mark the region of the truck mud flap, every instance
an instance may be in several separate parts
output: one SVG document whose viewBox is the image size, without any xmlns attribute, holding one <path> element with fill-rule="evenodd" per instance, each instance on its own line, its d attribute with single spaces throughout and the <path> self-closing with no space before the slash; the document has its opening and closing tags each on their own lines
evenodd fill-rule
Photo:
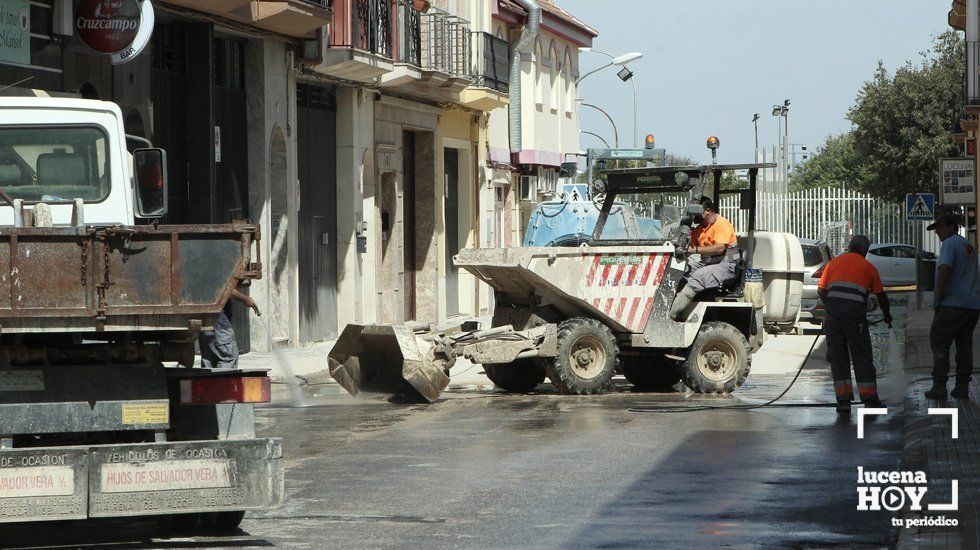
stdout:
<svg viewBox="0 0 980 550">
<path fill-rule="evenodd" d="M 0 450 L 0 523 L 55 520 L 86 519 L 88 504 L 86 497 L 88 482 L 87 462 L 88 448 L 66 447 L 67 448 L 10 449 Z"/>
<path fill-rule="evenodd" d="M 113 446 L 93 449 L 90 456 L 89 481 L 89 517 L 109 517 L 179 513 L 266 509 L 281 506 L 284 496 L 284 486 L 281 441 L 277 439 L 239 441 L 209 441 Z"/>
<path fill-rule="evenodd" d="M 258 510 L 278 507 L 284 500 L 284 477 L 281 442 L 277 439 L 208 441 L 7 450 L 0 452 L 0 522 L 21 522 L 223 511 Z"/>
</svg>

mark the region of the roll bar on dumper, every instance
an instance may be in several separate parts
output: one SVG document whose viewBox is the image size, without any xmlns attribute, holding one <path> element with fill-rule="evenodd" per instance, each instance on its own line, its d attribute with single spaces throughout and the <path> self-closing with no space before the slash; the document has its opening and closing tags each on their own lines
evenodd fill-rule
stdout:
<svg viewBox="0 0 980 550">
<path fill-rule="evenodd" d="M 758 170 L 773 166 L 768 164 L 715 165 L 609 170 L 603 205 L 591 242 L 575 247 L 463 249 L 453 262 L 494 288 L 496 300 L 492 329 L 482 330 L 473 322 L 440 332 L 427 324 L 384 326 L 348 325 L 327 358 L 333 378 L 350 393 L 384 393 L 434 401 L 449 383 L 449 371 L 459 356 L 484 365 L 487 375 L 501 388 L 517 392 L 532 389 L 548 376 L 559 390 L 568 393 L 595 393 L 607 386 L 618 357 L 637 358 L 649 365 L 641 370 L 666 370 L 668 380 L 677 373 L 672 362 L 663 360 L 667 353 L 678 355 L 692 348 L 703 325 L 724 321 L 739 338 L 750 339 L 754 315 L 752 304 L 722 296 L 715 301 L 695 304 L 685 322 L 674 322 L 667 314 L 686 265 L 686 251 L 693 227 L 701 221 L 700 199 L 712 179 L 710 194 L 716 201 L 727 195 L 740 195 L 740 207 L 749 211 L 749 230 L 742 266 L 751 265 L 755 227 L 755 193 Z M 618 194 L 678 192 L 687 195 L 687 208 L 675 237 L 644 240 L 602 240 L 602 231 Z M 744 380 L 748 361 L 748 343 L 731 362 L 737 372 L 718 384 L 704 383 L 696 386 L 708 392 L 730 391 Z M 749 177 L 747 189 L 722 189 L 724 171 L 745 169 Z M 716 363 L 729 360 L 724 357 L 712 356 Z"/>
</svg>

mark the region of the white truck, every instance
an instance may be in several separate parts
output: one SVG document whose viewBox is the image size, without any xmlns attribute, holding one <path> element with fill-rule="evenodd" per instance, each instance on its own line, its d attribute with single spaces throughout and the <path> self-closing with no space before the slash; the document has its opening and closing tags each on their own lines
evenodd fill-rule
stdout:
<svg viewBox="0 0 980 550">
<path fill-rule="evenodd" d="M 261 276 L 258 227 L 244 222 L 222 225 L 159 225 L 167 209 L 166 154 L 144 140 L 125 135 L 122 114 L 114 103 L 79 99 L 0 97 L 0 523 L 153 515 L 179 527 L 237 528 L 246 510 L 268 509 L 282 504 L 284 488 L 281 440 L 255 438 L 254 404 L 270 401 L 270 381 L 265 371 L 193 369 L 195 338 L 214 323 L 234 288 Z M 126 143 L 144 145 L 129 151 Z"/>
</svg>

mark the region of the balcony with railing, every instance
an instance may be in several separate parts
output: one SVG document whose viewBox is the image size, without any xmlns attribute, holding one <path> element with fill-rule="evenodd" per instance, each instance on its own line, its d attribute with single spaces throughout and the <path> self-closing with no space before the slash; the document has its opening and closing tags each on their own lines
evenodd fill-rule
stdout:
<svg viewBox="0 0 980 550">
<path fill-rule="evenodd" d="M 472 85 L 464 91 L 461 98 L 463 103 L 472 108 L 480 110 L 490 110 L 505 105 L 508 99 L 510 80 L 510 60 L 511 54 L 510 45 L 507 41 L 486 32 L 471 32 L 471 43 L 473 51 L 471 75 L 472 79 Z"/>
<path fill-rule="evenodd" d="M 413 84 L 421 80 L 421 22 L 422 14 L 414 8 L 411 2 L 400 0 L 396 0 L 392 24 L 394 70 L 382 77 L 381 83 L 382 87 L 396 87 Z"/>
<path fill-rule="evenodd" d="M 474 66 L 473 74 L 474 78 L 474 86 L 491 89 L 504 93 L 509 93 L 510 69 L 510 46 L 508 42 L 487 32 L 474 32 L 473 37 L 473 44 L 475 45 Z"/>
<path fill-rule="evenodd" d="M 395 3 L 391 0 L 333 0 L 334 20 L 329 29 L 329 41 L 323 64 L 316 69 L 328 75 L 355 81 L 370 82 L 380 76 L 392 71 L 394 65 L 392 32 L 393 28 L 393 19 L 392 14 Z"/>
<path fill-rule="evenodd" d="M 397 0 L 392 30 L 395 66 L 393 71 L 382 76 L 381 85 L 388 88 L 397 87 L 406 92 L 438 100 L 457 101 L 459 92 L 471 84 L 470 37 L 469 22 L 453 14 L 431 6 L 426 12 L 421 13 L 412 8 L 412 2 Z"/>
<path fill-rule="evenodd" d="M 432 7 L 428 12 L 422 14 L 420 34 L 421 42 L 421 67 L 424 80 L 431 85 L 445 86 L 460 91 L 471 84 L 470 31 L 469 22 L 455 15 Z"/>
<path fill-rule="evenodd" d="M 168 0 L 168 3 L 247 24 L 261 29 L 299 38 L 311 36 L 316 30 L 330 23 L 332 18 L 331 0 L 291 0 L 283 1 L 261 0 Z"/>
</svg>

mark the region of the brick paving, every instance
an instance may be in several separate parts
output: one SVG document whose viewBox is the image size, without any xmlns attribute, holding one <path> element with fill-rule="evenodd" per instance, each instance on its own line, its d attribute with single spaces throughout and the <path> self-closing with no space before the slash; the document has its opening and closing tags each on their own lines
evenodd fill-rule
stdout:
<svg viewBox="0 0 980 550">
<path fill-rule="evenodd" d="M 922 311 L 910 311 L 907 328 L 905 359 L 905 373 L 908 386 L 904 407 L 904 418 L 902 470 L 926 472 L 929 482 L 929 490 L 924 501 L 935 503 L 947 503 L 951 501 L 951 480 L 958 480 L 959 511 L 939 511 L 905 512 L 902 519 L 944 516 L 960 521 L 957 527 L 924 527 L 900 528 L 898 548 L 980 548 L 980 441 L 980 387 L 976 374 L 971 385 L 971 401 L 952 399 L 945 401 L 928 400 L 922 395 L 931 385 L 932 358 L 928 335 L 933 312 L 927 304 Z M 959 410 L 958 439 L 951 439 L 951 424 L 949 416 L 928 415 L 928 408 L 955 408 Z M 980 345 L 975 351 L 975 368 L 980 365 Z M 949 390 L 954 382 L 950 379 Z"/>
</svg>

